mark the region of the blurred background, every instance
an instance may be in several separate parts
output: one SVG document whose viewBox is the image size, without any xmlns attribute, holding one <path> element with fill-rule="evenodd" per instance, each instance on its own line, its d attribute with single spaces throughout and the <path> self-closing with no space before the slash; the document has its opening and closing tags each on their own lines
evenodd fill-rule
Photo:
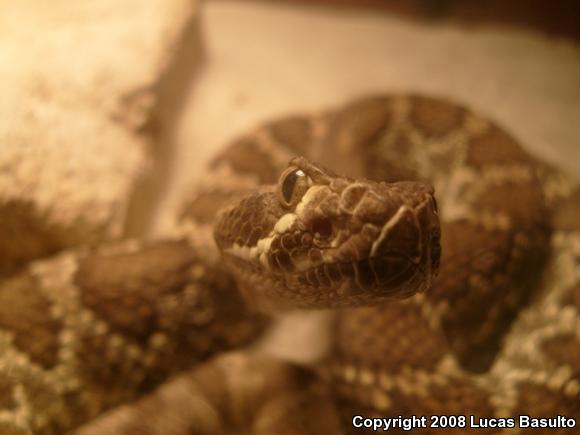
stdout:
<svg viewBox="0 0 580 435">
<path fill-rule="evenodd" d="M 188 97 L 176 142 L 174 178 L 165 200 L 169 214 L 179 195 L 179 186 L 185 185 L 184 179 L 200 173 L 209 156 L 234 137 L 265 119 L 294 112 L 323 109 L 363 94 L 378 92 L 421 92 L 455 99 L 493 118 L 514 134 L 535 154 L 570 171 L 576 171 L 580 160 L 579 132 L 580 106 L 580 53 L 578 43 L 580 20 L 580 3 L 564 0 L 553 2 L 511 0 L 507 1 L 399 0 L 222 1 L 206 2 L 200 10 L 201 39 L 205 54 L 203 66 Z"/>
<path fill-rule="evenodd" d="M 461 26 L 495 25 L 520 26 L 552 36 L 566 36 L 578 39 L 580 30 L 578 23 L 580 16 L 580 6 L 574 0 L 558 0 L 554 2 L 547 2 L 539 0 L 493 0 L 487 1 L 471 0 L 335 0 L 296 0 L 297 3 L 308 4 L 320 4 L 333 7 L 354 8 L 368 8 L 412 19 L 437 21 L 442 20 L 452 21 Z M 289 0 L 278 0 L 280 4 Z"/>
<path fill-rule="evenodd" d="M 376 0 L 278 0 L 274 1 L 228 0 L 127 0 L 123 1 L 57 0 L 48 5 L 29 0 L 14 2 L 0 0 L 0 80 L 3 96 L 0 105 L 0 239 L 5 242 L 0 252 L 0 274 L 13 272 L 31 259 L 42 257 L 68 247 L 123 236 L 155 236 L 172 228 L 176 209 L 193 184 L 203 179 L 206 162 L 232 139 L 266 120 L 291 114 L 322 111 L 366 94 L 402 92 L 422 93 L 458 101 L 500 123 L 536 156 L 576 175 L 580 166 L 580 3 L 576 1 Z"/>
<path fill-rule="evenodd" d="M 204 180 L 204 168 L 211 157 L 237 136 L 267 120 L 296 113 L 315 113 L 373 93 L 420 93 L 455 100 L 496 121 L 519 140 L 531 153 L 580 179 L 580 3 L 576 0 L 275 0 L 265 1 L 243 0 L 54 0 L 46 4 L 32 0 L 0 0 L 0 255 L 0 279 L 30 262 L 67 248 L 125 236 L 152 237 L 170 230 L 181 201 L 194 184 Z M 272 332 L 278 354 L 301 359 L 315 358 L 308 343 L 316 340 L 316 321 L 303 317 Z"/>
<path fill-rule="evenodd" d="M 152 231 L 161 232 L 170 227 L 174 213 L 193 181 L 203 178 L 203 168 L 212 155 L 237 136 L 266 120 L 291 114 L 324 110 L 360 96 L 375 93 L 408 92 L 429 94 L 459 101 L 492 118 L 518 138 L 535 155 L 579 177 L 580 163 L 580 47 L 578 43 L 580 9 L 579 2 L 411 0 L 226 1 L 214 0 L 205 3 L 200 10 L 202 61 L 185 101 L 168 166 L 172 175 L 162 196 Z M 309 359 L 314 348 L 308 344 L 317 341 L 316 319 L 300 314 L 281 325 L 271 338 L 279 355 Z"/>
<path fill-rule="evenodd" d="M 1 272 L 66 247 L 124 235 L 157 235 L 170 228 L 181 199 L 202 175 L 208 159 L 238 135 L 268 119 L 293 113 L 325 110 L 353 98 L 374 93 L 405 92 L 424 93 L 459 101 L 501 123 L 537 156 L 573 173 L 580 164 L 580 5 L 577 1 L 375 0 L 277 0 L 273 1 L 229 0 L 128 0 L 122 1 L 56 0 L 47 6 L 31 0 L 0 0 L 0 78 L 3 88 L 0 117 L 0 237 L 6 241 Z"/>
</svg>

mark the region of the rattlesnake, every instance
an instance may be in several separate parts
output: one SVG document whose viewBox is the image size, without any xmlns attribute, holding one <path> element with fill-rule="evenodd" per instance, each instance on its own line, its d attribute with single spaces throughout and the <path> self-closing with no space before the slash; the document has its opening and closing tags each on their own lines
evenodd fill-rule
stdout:
<svg viewBox="0 0 580 435">
<path fill-rule="evenodd" d="M 0 428 L 8 433 L 60 433 L 121 402 L 148 391 L 172 373 L 218 352 L 248 343 L 269 323 L 259 311 L 296 307 L 337 308 L 332 349 L 316 373 L 247 352 L 216 358 L 131 408 L 102 422 L 93 433 L 123 433 L 221 433 L 227 425 L 247 424 L 257 433 L 347 433 L 352 430 L 352 416 L 452 415 L 470 418 L 531 416 L 580 418 L 580 231 L 554 231 L 554 209 L 571 194 L 575 183 L 526 154 L 514 139 L 495 124 L 461 106 L 438 99 L 415 96 L 382 96 L 360 99 L 339 109 L 310 116 L 288 117 L 265 125 L 236 141 L 212 161 L 208 174 L 184 207 L 174 235 L 160 242 L 122 242 L 96 248 L 84 248 L 35 264 L 0 287 Z M 163 423 L 163 413 L 153 414 L 165 403 L 173 403 L 173 416 Z M 229 273 L 249 305 L 242 304 Z"/>
</svg>

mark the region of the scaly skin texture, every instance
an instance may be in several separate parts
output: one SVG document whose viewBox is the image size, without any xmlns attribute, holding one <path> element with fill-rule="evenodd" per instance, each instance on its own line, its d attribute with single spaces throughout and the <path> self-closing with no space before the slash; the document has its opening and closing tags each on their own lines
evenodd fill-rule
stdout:
<svg viewBox="0 0 580 435">
<path fill-rule="evenodd" d="M 304 384 L 303 369 L 246 353 L 213 359 L 182 378 L 181 387 L 163 387 L 154 395 L 99 422 L 110 434 L 224 433 L 243 430 L 256 433 L 349 433 L 352 415 L 379 416 L 454 414 L 499 417 L 564 415 L 580 419 L 580 323 L 578 290 L 580 281 L 580 230 L 554 232 L 550 218 L 558 203 L 572 193 L 572 183 L 526 154 L 514 139 L 499 127 L 462 106 L 416 95 L 365 98 L 333 111 L 310 116 L 289 117 L 265 125 L 234 142 L 211 163 L 210 172 L 183 210 L 178 232 L 187 238 L 187 250 L 203 253 L 203 267 L 216 271 L 222 280 L 230 272 L 248 303 L 263 310 L 294 307 L 338 307 L 332 351 L 320 367 L 320 377 L 313 375 Z M 49 380 L 50 369 L 37 370 L 57 352 L 67 362 L 69 338 L 54 339 L 64 307 L 43 323 L 42 302 L 27 296 L 31 291 L 3 291 L 9 307 L 24 303 L 31 315 L 20 317 L 0 311 L 1 342 L 7 350 L 0 364 L 0 402 L 5 409 L 25 409 L 13 414 L 0 414 L 8 428 L 30 428 L 33 421 L 41 434 L 76 425 L 76 414 L 86 419 L 105 408 L 102 391 L 89 382 L 64 387 Z M 54 267 L 74 304 L 70 334 L 96 334 L 83 331 L 84 309 L 107 321 L 101 340 L 108 343 L 117 334 L 127 334 L 143 349 L 133 364 L 144 365 L 146 355 L 162 368 L 162 377 L 183 361 L 151 338 L 165 322 L 151 320 L 151 312 L 160 314 L 164 292 L 119 270 L 118 280 L 140 289 L 111 302 L 108 267 L 98 269 L 99 261 L 87 261 L 91 267 Z M 78 373 L 109 373 L 108 380 L 125 378 L 109 371 L 102 345 L 96 359 L 73 357 Z M 302 385 L 312 385 L 315 401 L 327 418 L 312 418 L 298 397 L 285 404 L 278 393 L 286 391 L 292 398 Z M 31 391 L 52 392 L 57 407 L 31 417 L 20 397 L 30 400 Z M 218 309 L 236 290 L 216 300 L 215 314 L 206 325 L 225 323 L 224 336 L 241 331 L 230 322 L 237 309 L 222 313 Z M 170 343 L 181 343 L 190 328 L 170 320 L 162 335 Z M 50 290 L 36 291 L 35 281 L 22 277 L 7 286 L 31 289 L 33 294 L 54 295 Z M 115 403 L 143 392 L 141 385 L 131 384 L 116 396 Z M 171 408 L 165 423 L 163 412 L 150 416 L 158 401 L 181 404 Z M 66 402 L 66 388 L 70 388 L 85 401 Z M 129 364 L 128 354 L 112 352 L 118 364 Z M 144 270 L 156 274 L 159 266 L 152 260 Z M 213 231 L 222 256 L 222 263 L 210 235 Z M 77 403 L 87 404 L 83 415 L 74 408 Z M 293 410 L 301 416 L 293 427 Z M 25 370 L 14 372 L 23 359 Z M 481 433 L 502 432 L 490 427 Z M 272 425 L 258 425 L 265 417 Z M 438 205 L 432 199 L 433 184 Z"/>
<path fill-rule="evenodd" d="M 231 279 L 202 260 L 184 240 L 167 240 L 153 243 L 123 242 L 64 253 L 52 259 L 33 263 L 27 270 L 3 283 L 0 292 L 0 433 L 58 434 L 90 419 L 111 407 L 149 391 L 172 374 L 221 351 L 241 346 L 253 340 L 266 324 L 265 319 L 244 306 Z"/>
<path fill-rule="evenodd" d="M 441 269 L 430 290 L 404 301 L 392 301 L 365 308 L 340 310 L 336 320 L 334 348 L 326 365 L 327 376 L 335 392 L 348 428 L 353 413 L 369 415 L 458 414 L 497 417 L 528 415 L 579 417 L 580 389 L 576 359 L 580 354 L 577 292 L 578 266 L 562 274 L 559 295 L 533 301 L 538 324 L 531 321 L 509 342 L 519 356 L 500 351 L 513 320 L 531 302 L 553 245 L 551 215 L 559 201 L 571 193 L 573 184 L 523 151 L 514 139 L 496 125 L 460 106 L 422 96 L 364 98 L 337 111 L 315 117 L 286 119 L 265 126 L 232 145 L 255 154 L 247 160 L 276 161 L 276 155 L 300 151 L 355 178 L 366 177 L 377 180 L 425 182 L 434 184 L 441 215 Z M 263 287 L 253 274 L 266 278 L 280 269 L 268 262 L 261 268 L 250 261 L 247 250 L 232 250 L 220 237 L 248 244 L 261 236 L 244 237 L 245 232 L 228 225 L 249 208 L 256 214 L 261 201 L 249 204 L 242 200 L 216 229 L 218 243 L 226 255 L 239 254 L 234 270 L 242 287 L 252 286 L 250 299 L 263 305 L 264 297 L 293 304 L 310 286 L 325 290 L 324 276 L 301 282 L 302 287 L 268 282 Z M 323 198 L 311 199 L 311 190 L 301 189 L 297 203 L 302 204 L 301 215 L 321 213 L 332 221 L 332 206 L 327 209 Z M 296 229 L 281 217 L 263 233 L 283 240 Z M 362 299 L 339 301 L 339 297 L 362 286 L 347 280 L 346 289 L 333 295 L 328 305 L 360 305 Z M 232 160 L 240 151 L 218 157 L 217 163 L 244 173 L 249 169 Z M 534 329 L 556 313 L 567 316 L 565 321 L 555 322 L 549 333 Z M 290 251 L 273 243 L 260 255 L 271 259 L 277 249 Z M 353 258 L 367 259 L 368 247 L 356 246 Z M 379 293 L 370 291 L 362 304 L 373 305 Z M 342 228 L 333 223 L 328 238 L 336 240 Z M 320 306 L 320 298 L 304 305 Z M 327 172 L 332 180 L 346 179 Z M 292 282 L 290 271 L 286 271 L 285 280 Z M 407 296 L 418 288 L 410 285 Z M 283 176 L 277 189 L 283 192 Z M 364 203 L 358 213 L 365 214 Z"/>
<path fill-rule="evenodd" d="M 403 298 L 429 288 L 439 266 L 440 248 L 440 229 L 432 187 L 419 182 L 378 183 L 367 180 L 356 180 L 337 175 L 303 158 L 294 158 L 289 164 L 275 190 L 264 189 L 223 210 L 215 229 L 215 239 L 224 259 L 245 291 L 247 299 L 273 308 L 286 307 L 331 307 L 375 304 L 384 299 Z"/>
</svg>

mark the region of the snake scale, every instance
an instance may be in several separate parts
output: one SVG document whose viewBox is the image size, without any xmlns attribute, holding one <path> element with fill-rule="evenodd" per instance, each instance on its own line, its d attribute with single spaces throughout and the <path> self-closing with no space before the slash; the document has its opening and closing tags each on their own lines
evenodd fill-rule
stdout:
<svg viewBox="0 0 580 435">
<path fill-rule="evenodd" d="M 174 234 L 160 241 L 124 241 L 67 252 L 35 263 L 0 286 L 0 433 L 61 434 L 122 403 L 146 395 L 77 433 L 201 434 L 236 433 L 276 434 L 365 433 L 352 427 L 352 416 L 473 415 L 482 419 L 520 416 L 580 418 L 580 230 L 555 226 L 554 211 L 573 193 L 574 182 L 531 157 L 500 126 L 455 103 L 421 95 L 365 97 L 335 110 L 274 120 L 237 139 L 211 162 L 208 172 L 183 208 Z M 332 350 L 314 371 L 246 350 L 215 356 L 249 344 L 269 325 L 267 312 L 296 308 L 334 308 Z M 195 366 L 147 395 L 171 375 Z M 480 428 L 481 433 L 502 433 L 503 428 Z M 462 434 L 465 427 L 439 431 Z M 439 433 L 432 427 L 423 433 Z"/>
</svg>

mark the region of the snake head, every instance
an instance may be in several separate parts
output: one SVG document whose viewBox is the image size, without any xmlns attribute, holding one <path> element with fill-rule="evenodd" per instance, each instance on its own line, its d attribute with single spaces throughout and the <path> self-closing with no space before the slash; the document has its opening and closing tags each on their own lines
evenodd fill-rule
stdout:
<svg viewBox="0 0 580 435">
<path fill-rule="evenodd" d="M 265 306 L 318 307 L 371 305 L 381 299 L 408 297 L 430 287 L 432 279 L 438 272 L 440 253 L 440 230 L 437 207 L 432 187 L 420 182 L 406 182 L 388 183 L 354 179 L 339 175 L 302 157 L 292 159 L 276 185 L 255 192 L 222 212 L 215 228 L 215 239 L 224 259 L 246 295 Z"/>
</svg>

